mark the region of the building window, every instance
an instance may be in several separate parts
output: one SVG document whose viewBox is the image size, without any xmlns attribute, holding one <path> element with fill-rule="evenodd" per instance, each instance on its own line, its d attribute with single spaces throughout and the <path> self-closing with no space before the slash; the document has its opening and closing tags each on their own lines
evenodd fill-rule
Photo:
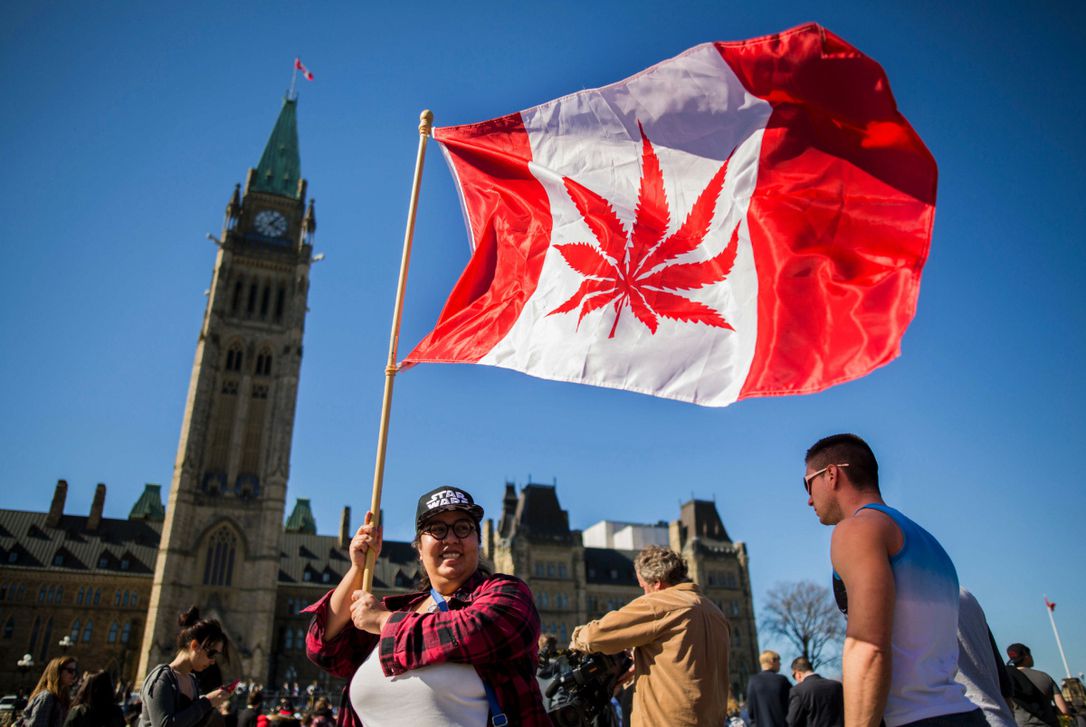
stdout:
<svg viewBox="0 0 1086 727">
<path fill-rule="evenodd" d="M 306 582 L 311 582 L 312 580 L 312 572 L 308 569 L 304 571 L 303 576 L 303 580 Z"/>
<path fill-rule="evenodd" d="M 568 569 L 566 563 L 559 563 L 558 570 L 559 578 L 563 578 L 563 579 L 568 577 Z"/>
<path fill-rule="evenodd" d="M 284 629 L 283 647 L 284 651 L 292 651 L 294 645 L 293 640 L 294 634 L 292 629 L 288 628 Z"/>
<path fill-rule="evenodd" d="M 8 584 L 0 585 L 0 601 L 5 601 L 8 590 Z"/>
<path fill-rule="evenodd" d="M 80 588 L 80 589 L 77 595 L 76 602 L 77 605 L 83 605 L 84 593 L 84 588 Z"/>
<path fill-rule="evenodd" d="M 205 585 L 231 586 L 232 582 L 232 577 L 236 551 L 236 538 L 227 528 L 222 527 L 211 538 L 208 545 L 206 556 L 205 572 L 203 581 Z"/>
<path fill-rule="evenodd" d="M 8 555 L 8 563 L 16 563 L 18 559 L 18 553 L 13 549 Z"/>
<path fill-rule="evenodd" d="M 63 566 L 64 562 L 64 558 L 63 554 L 58 553 L 54 555 L 53 562 L 53 566 Z"/>
<path fill-rule="evenodd" d="M 270 376 L 272 364 L 272 357 L 270 352 L 264 351 L 258 357 L 255 372 L 257 376 Z"/>
<path fill-rule="evenodd" d="M 93 620 L 89 619 L 88 620 L 83 630 L 83 642 L 86 643 L 90 641 L 92 636 L 93 630 Z"/>
<path fill-rule="evenodd" d="M 126 558 L 122 558 L 120 562 L 120 569 L 125 571 L 129 570 L 130 564 L 130 560 Z"/>
<path fill-rule="evenodd" d="M 44 603 L 46 598 L 47 590 L 46 586 L 42 586 L 39 590 L 38 599 L 38 603 Z"/>
<path fill-rule="evenodd" d="M 63 586 L 58 586 L 56 590 L 55 598 L 54 603 L 58 605 L 62 603 L 64 590 Z"/>
<path fill-rule="evenodd" d="M 77 642 L 79 638 L 80 633 L 81 623 L 79 619 L 76 619 L 73 623 L 71 629 L 70 637 L 73 642 Z"/>
<path fill-rule="evenodd" d="M 139 597 L 138 593 L 133 592 L 131 598 L 130 605 L 134 608 L 138 606 Z"/>
<path fill-rule="evenodd" d="M 243 353 L 239 346 L 235 345 L 228 350 L 226 360 L 226 371 L 238 372 L 241 371 L 243 360 Z"/>
<path fill-rule="evenodd" d="M 555 574 L 555 563 L 551 562 L 546 563 L 547 577 L 553 578 Z"/>
<path fill-rule="evenodd" d="M 128 607 L 129 605 L 129 592 L 125 591 L 123 595 L 122 601 L 121 605 L 124 607 Z"/>
<path fill-rule="evenodd" d="M 14 633 L 14 618 L 10 616 L 4 625 L 3 630 L 3 639 L 7 640 L 12 638 Z"/>
<path fill-rule="evenodd" d="M 534 565 L 534 575 L 537 577 L 544 577 L 545 573 L 544 564 L 541 562 L 535 562 Z"/>
<path fill-rule="evenodd" d="M 40 616 L 35 618 L 29 642 L 28 643 L 27 652 L 32 653 L 36 645 L 40 626 Z"/>
<path fill-rule="evenodd" d="M 122 594 L 119 590 L 115 592 L 114 606 L 120 606 L 122 599 Z"/>
<path fill-rule="evenodd" d="M 128 643 L 130 635 L 132 624 L 131 622 L 127 622 L 123 628 L 121 636 L 121 643 Z"/>
<path fill-rule="evenodd" d="M 49 643 L 52 635 L 53 620 L 51 617 L 47 622 L 43 640 L 41 646 L 41 650 L 39 656 L 39 660 L 44 661 L 48 652 Z"/>
<path fill-rule="evenodd" d="M 281 322 L 284 310 L 285 294 L 285 290 L 283 286 L 278 287 L 276 302 L 274 321 L 277 323 Z"/>
<path fill-rule="evenodd" d="M 116 642 L 119 629 L 119 626 L 117 622 L 113 622 L 110 627 L 108 633 L 107 638 L 107 642 L 112 644 Z"/>
<path fill-rule="evenodd" d="M 236 314 L 240 300 L 243 284 L 240 278 L 235 283 L 231 306 L 231 312 Z"/>
<path fill-rule="evenodd" d="M 109 564 L 108 558 L 104 555 L 98 560 L 98 568 L 107 568 Z"/>
<path fill-rule="evenodd" d="M 97 606 L 100 602 L 101 591 L 100 589 L 96 589 L 94 594 L 93 605 Z"/>
<path fill-rule="evenodd" d="M 549 608 L 549 594 L 546 592 L 540 592 L 537 597 L 538 603 L 540 608 Z"/>
</svg>

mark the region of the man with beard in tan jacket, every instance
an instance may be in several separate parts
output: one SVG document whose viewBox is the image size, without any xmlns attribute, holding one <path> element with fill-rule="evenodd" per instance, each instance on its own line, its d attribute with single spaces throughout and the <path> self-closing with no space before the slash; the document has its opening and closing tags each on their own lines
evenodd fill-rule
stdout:
<svg viewBox="0 0 1086 727">
<path fill-rule="evenodd" d="M 574 630 L 570 648 L 579 651 L 613 654 L 628 649 L 634 650 L 634 699 L 631 719 L 632 727 L 654 727 L 662 724 L 680 727 L 718 726 L 725 724 L 729 682 L 728 661 L 730 634 L 726 616 L 688 580 L 686 564 L 677 553 L 659 546 L 649 546 L 640 552 L 635 561 L 635 570 L 644 594 L 622 608 Z"/>
</svg>

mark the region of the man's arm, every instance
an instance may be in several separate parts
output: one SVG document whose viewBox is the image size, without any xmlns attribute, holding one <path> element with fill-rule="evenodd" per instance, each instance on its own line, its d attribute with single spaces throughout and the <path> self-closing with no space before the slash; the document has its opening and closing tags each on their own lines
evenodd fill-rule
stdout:
<svg viewBox="0 0 1086 727">
<path fill-rule="evenodd" d="M 790 691 L 789 699 L 789 703 L 786 720 L 788 727 L 802 727 L 807 724 L 807 710 L 801 696 L 801 690 L 794 688 Z"/>
<path fill-rule="evenodd" d="M 750 727 L 755 727 L 757 719 L 756 716 L 758 709 L 758 689 L 753 675 L 748 682 L 747 701 L 747 709 L 750 721 Z"/>
<path fill-rule="evenodd" d="M 1066 716 L 1070 716 L 1070 711 L 1066 702 L 1063 698 L 1058 686 L 1057 686 L 1053 692 L 1053 700 L 1057 709 L 1058 709 L 1060 713 Z"/>
<path fill-rule="evenodd" d="M 831 559 L 848 592 L 849 609 L 842 660 L 845 718 L 845 727 L 877 727 L 886 705 L 891 673 L 891 641 L 895 595 L 895 585 L 889 559 L 891 544 L 901 539 L 897 527 L 887 516 L 874 511 L 865 511 L 843 521 L 834 530 L 831 545 Z"/>
<path fill-rule="evenodd" d="M 657 627 L 656 610 L 647 597 L 639 597 L 619 610 L 610 612 L 597 620 L 576 628 L 573 633 L 569 648 L 581 651 L 610 654 L 650 643 L 657 637 Z"/>
</svg>

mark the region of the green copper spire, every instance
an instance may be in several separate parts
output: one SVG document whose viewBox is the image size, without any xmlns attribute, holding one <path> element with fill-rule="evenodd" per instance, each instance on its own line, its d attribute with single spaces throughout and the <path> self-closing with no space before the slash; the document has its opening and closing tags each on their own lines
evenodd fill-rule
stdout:
<svg viewBox="0 0 1086 727">
<path fill-rule="evenodd" d="M 316 534 L 317 531 L 316 524 L 310 505 L 310 500 L 305 498 L 298 498 L 296 504 L 285 525 L 285 531 L 288 532 L 308 534 Z"/>
<path fill-rule="evenodd" d="M 286 98 L 278 118 L 253 177 L 250 190 L 270 193 L 298 199 L 299 193 L 298 185 L 301 174 L 296 115 L 297 100 Z"/>
<path fill-rule="evenodd" d="M 129 515 L 129 520 L 145 520 L 155 522 L 160 522 L 164 521 L 165 511 L 161 498 L 161 486 L 157 484 L 147 483 L 144 491 L 133 507 Z"/>
</svg>

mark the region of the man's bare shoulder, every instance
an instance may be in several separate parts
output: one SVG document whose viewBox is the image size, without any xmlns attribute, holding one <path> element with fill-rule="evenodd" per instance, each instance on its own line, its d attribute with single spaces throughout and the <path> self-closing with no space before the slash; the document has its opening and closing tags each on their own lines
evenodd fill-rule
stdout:
<svg viewBox="0 0 1086 727">
<path fill-rule="evenodd" d="M 831 557 L 836 568 L 840 560 L 849 560 L 869 554 L 881 552 L 888 554 L 898 549 L 895 545 L 900 539 L 900 530 L 891 517 L 877 510 L 866 508 L 838 523 L 834 528 L 831 539 Z"/>
</svg>

